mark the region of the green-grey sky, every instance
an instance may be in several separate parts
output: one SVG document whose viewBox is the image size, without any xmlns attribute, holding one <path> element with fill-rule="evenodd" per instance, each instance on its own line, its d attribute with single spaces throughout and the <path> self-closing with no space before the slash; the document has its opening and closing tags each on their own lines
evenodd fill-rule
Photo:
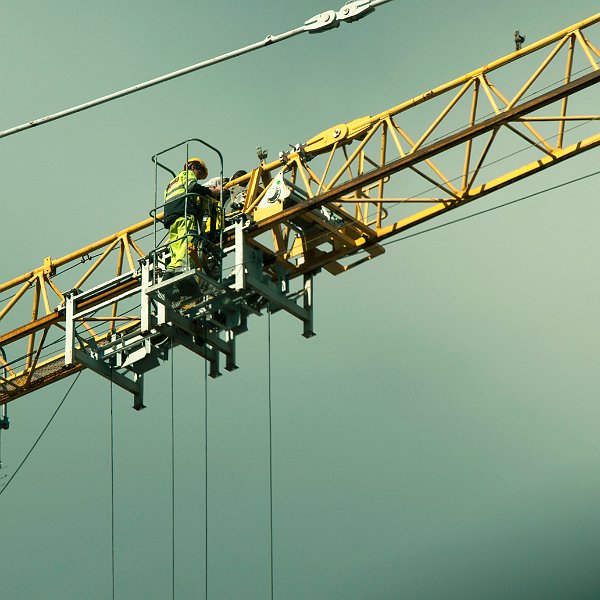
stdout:
<svg viewBox="0 0 600 600">
<path fill-rule="evenodd" d="M 324 273 L 316 278 L 316 338 L 304 340 L 298 323 L 280 313 L 272 316 L 274 590 L 278 600 L 591 599 L 600 597 L 600 478 L 599 287 L 597 273 L 600 214 L 597 176 L 484 216 L 390 246 L 384 256 L 337 278 Z M 52 124 L 0 141 L 3 256 L 1 282 L 143 219 L 153 203 L 152 154 L 188 137 L 202 137 L 223 150 L 227 172 L 256 166 L 255 146 L 268 147 L 272 156 L 334 124 L 381 111 L 511 52 L 514 29 L 524 31 L 530 43 L 598 12 L 598 3 L 590 0 L 411 2 L 395 0 L 364 20 L 320 35 L 305 35 Z M 124 0 L 3 0 L 0 10 L 1 129 L 6 129 L 296 27 L 316 13 L 341 7 L 326 0 L 233 2 Z M 85 371 L 42 441 L 0 500 L 1 600 L 111 598 L 109 384 Z M 238 343 L 238 370 L 209 383 L 209 599 L 259 600 L 269 597 L 267 316 L 254 319 Z M 136 413 L 127 394 L 115 390 L 115 545 L 117 598 L 159 600 L 171 597 L 171 364 L 146 376 L 146 411 Z M 181 348 L 174 352 L 176 481 L 176 598 L 204 598 L 204 365 Z M 2 433 L 2 473 L 12 474 L 70 385 L 69 379 L 10 404 L 11 430 Z M 483 207 L 495 205 L 598 170 L 597 149 L 486 198 Z"/>
</svg>

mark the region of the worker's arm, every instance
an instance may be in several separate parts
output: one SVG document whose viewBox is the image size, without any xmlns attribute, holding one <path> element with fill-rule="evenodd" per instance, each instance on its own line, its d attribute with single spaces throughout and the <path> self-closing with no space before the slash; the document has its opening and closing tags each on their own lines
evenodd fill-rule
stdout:
<svg viewBox="0 0 600 600">
<path fill-rule="evenodd" d="M 196 183 L 190 188 L 189 192 L 200 196 L 216 198 L 220 198 L 220 186 L 215 185 L 211 186 L 206 186 Z"/>
</svg>

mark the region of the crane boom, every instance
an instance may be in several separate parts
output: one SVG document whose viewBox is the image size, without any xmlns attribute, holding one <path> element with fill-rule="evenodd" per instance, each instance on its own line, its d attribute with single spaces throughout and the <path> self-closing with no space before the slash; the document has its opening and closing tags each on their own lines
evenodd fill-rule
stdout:
<svg viewBox="0 0 600 600">
<path fill-rule="evenodd" d="M 42 266 L 0 285 L 0 294 L 9 293 L 0 314 L 5 333 L 0 334 L 0 344 L 7 356 L 0 355 L 0 405 L 88 367 L 115 381 L 136 395 L 136 408 L 142 407 L 140 381 L 143 373 L 167 356 L 160 343 L 167 336 L 209 360 L 213 377 L 219 374 L 218 355 L 226 356 L 226 369 L 235 369 L 235 337 L 247 328 L 247 317 L 268 306 L 286 310 L 304 323 L 303 335 L 312 336 L 312 277 L 322 269 L 336 275 L 384 253 L 382 241 L 600 145 L 597 88 L 600 79 L 600 13 L 503 58 L 380 113 L 330 127 L 268 163 L 264 160 L 251 172 L 227 185 L 246 187 L 243 209 L 230 215 L 231 223 L 223 235 L 224 277 L 212 282 L 199 272 L 180 276 L 180 286 L 189 285 L 203 301 L 188 310 L 176 310 L 165 301 L 164 286 L 158 279 L 156 240 L 147 248 L 155 220 L 150 218 L 59 259 L 46 258 Z"/>
</svg>

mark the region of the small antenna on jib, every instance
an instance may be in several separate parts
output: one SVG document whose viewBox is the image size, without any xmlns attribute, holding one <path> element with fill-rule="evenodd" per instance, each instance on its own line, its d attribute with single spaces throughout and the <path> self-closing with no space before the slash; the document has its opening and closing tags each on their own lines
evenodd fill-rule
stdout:
<svg viewBox="0 0 600 600">
<path fill-rule="evenodd" d="M 260 146 L 256 147 L 257 156 L 261 162 L 262 163 L 264 163 L 268 155 L 268 149 L 264 149 Z"/>
<path fill-rule="evenodd" d="M 521 50 L 521 49 L 526 37 L 523 33 L 522 35 L 519 30 L 516 30 L 514 34 L 515 50 L 517 51 Z"/>
</svg>

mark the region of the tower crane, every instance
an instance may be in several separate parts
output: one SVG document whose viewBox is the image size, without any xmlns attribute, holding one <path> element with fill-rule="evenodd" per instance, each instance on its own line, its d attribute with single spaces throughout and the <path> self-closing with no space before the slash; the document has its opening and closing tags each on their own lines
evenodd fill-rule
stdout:
<svg viewBox="0 0 600 600">
<path fill-rule="evenodd" d="M 236 369 L 235 339 L 248 328 L 249 319 L 267 309 L 285 311 L 300 320 L 304 337 L 313 336 L 313 288 L 315 276 L 323 270 L 337 276 L 385 253 L 384 241 L 600 145 L 598 94 L 600 79 L 600 13 L 378 114 L 338 123 L 281 153 L 270 163 L 260 147 L 258 167 L 226 185 L 230 192 L 241 193 L 242 202 L 227 213 L 218 248 L 220 274 L 211 276 L 201 269 L 189 269 L 167 281 L 160 280 L 168 255 L 168 245 L 163 243 L 160 201 L 156 200 L 150 217 L 60 258 L 46 257 L 41 265 L 0 285 L 0 322 L 0 402 L 1 406 L 88 367 L 134 394 L 134 409 L 143 408 L 143 374 L 168 359 L 173 346 L 182 345 L 209 362 L 211 377 L 219 376 L 223 359 L 226 371 Z M 160 186 L 168 151 L 153 156 L 157 190 Z M 207 144 L 201 139 L 189 139 L 168 150 L 174 152 Z M 188 299 L 173 301 L 173 285 Z"/>
</svg>

